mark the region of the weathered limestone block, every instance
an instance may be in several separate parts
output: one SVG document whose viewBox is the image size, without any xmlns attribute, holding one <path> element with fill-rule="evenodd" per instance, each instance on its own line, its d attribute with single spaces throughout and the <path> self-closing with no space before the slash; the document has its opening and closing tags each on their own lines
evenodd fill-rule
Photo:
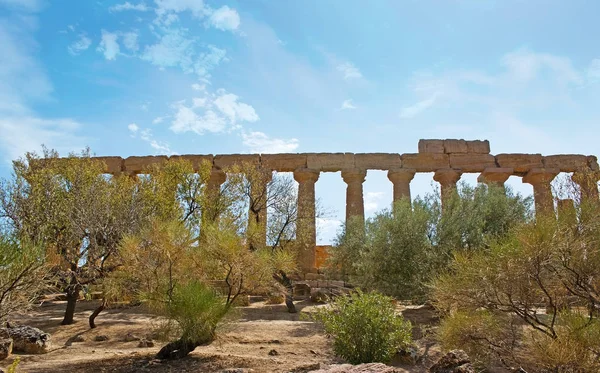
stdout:
<svg viewBox="0 0 600 373">
<path fill-rule="evenodd" d="M 445 355 L 440 358 L 434 365 L 429 368 L 429 372 L 434 373 L 475 373 L 476 371 L 472 365 L 469 356 L 462 350 L 451 350 Z"/>
<path fill-rule="evenodd" d="M 487 168 L 495 167 L 496 164 L 494 156 L 487 154 L 450 154 L 449 158 L 450 160 L 450 167 L 460 169 L 464 172 L 481 172 Z"/>
<path fill-rule="evenodd" d="M 499 154 L 495 156 L 496 162 L 499 167 L 506 168 L 513 168 L 516 174 L 522 174 L 527 173 L 530 169 L 535 168 L 543 168 L 542 154 L 532 154 L 510 153 L 506 154 Z"/>
<path fill-rule="evenodd" d="M 388 170 L 394 168 L 400 168 L 402 164 L 401 161 L 400 155 L 395 153 L 359 153 L 354 155 L 355 167 L 362 169 L 369 169 Z"/>
<path fill-rule="evenodd" d="M 472 141 L 467 141 L 467 151 L 468 153 L 477 154 L 489 154 L 490 152 L 490 145 L 488 140 L 470 140 Z"/>
<path fill-rule="evenodd" d="M 547 156 L 543 157 L 543 163 L 545 168 L 558 168 L 562 172 L 570 172 L 581 171 L 585 170 L 589 168 L 588 164 L 588 160 L 587 156 L 583 155 L 564 155 L 555 155 Z"/>
<path fill-rule="evenodd" d="M 587 156 L 588 164 L 589 167 L 591 171 L 599 171 L 600 169 L 600 165 L 599 167 L 598 161 L 596 156 L 590 155 L 591 156 Z"/>
<path fill-rule="evenodd" d="M 403 167 L 406 168 L 414 169 L 418 172 L 433 172 L 439 169 L 446 168 L 450 168 L 449 155 L 445 154 L 431 153 L 406 153 L 401 155 L 402 163 Z"/>
<path fill-rule="evenodd" d="M 399 168 L 401 169 L 390 169 L 387 174 L 388 178 L 393 184 L 393 201 L 395 202 L 405 198 L 411 199 L 410 187 L 410 183 L 414 176 L 417 170 L 413 169 Z"/>
<path fill-rule="evenodd" d="M 307 153 L 307 168 L 327 172 L 335 172 L 340 171 L 343 169 L 355 168 L 355 159 L 353 153 Z"/>
<path fill-rule="evenodd" d="M 107 156 L 103 157 L 94 157 L 94 160 L 102 161 L 105 165 L 104 172 L 110 174 L 116 174 L 120 173 L 123 169 L 123 165 L 124 161 L 123 158 L 116 156 Z"/>
<path fill-rule="evenodd" d="M 132 156 L 125 159 L 123 163 L 123 170 L 129 173 L 134 174 L 143 173 L 146 169 L 152 165 L 164 163 L 168 160 L 168 156 L 142 156 L 144 157 L 136 156 Z"/>
<path fill-rule="evenodd" d="M 363 187 L 363 183 L 365 180 L 366 174 L 366 170 L 352 168 L 354 169 L 346 169 L 342 171 L 342 178 L 347 185 L 346 196 L 346 221 L 349 221 L 353 217 L 359 217 L 364 223 L 364 210 Z"/>
<path fill-rule="evenodd" d="M 560 171 L 558 168 L 533 168 L 522 179 L 522 183 L 530 183 L 533 187 L 536 213 L 544 214 L 548 214 L 554 211 L 553 201 L 553 197 L 550 183 Z"/>
<path fill-rule="evenodd" d="M 10 325 L 5 328 L 0 329 L 0 338 L 11 338 L 13 341 L 13 351 L 29 354 L 40 354 L 47 353 L 51 346 L 50 335 L 37 328 L 26 326 L 10 326 Z"/>
<path fill-rule="evenodd" d="M 223 169 L 230 167 L 236 164 L 240 165 L 243 163 L 248 163 L 256 165 L 260 165 L 260 155 L 256 154 L 229 154 L 225 155 L 215 155 L 214 160 L 214 166 Z"/>
<path fill-rule="evenodd" d="M 355 365 L 347 364 L 336 364 L 314 370 L 310 370 L 309 373 L 397 373 L 406 372 L 406 370 L 386 365 L 382 363 L 368 363 L 364 364 Z"/>
<path fill-rule="evenodd" d="M 1 361 L 7 358 L 11 355 L 13 348 L 13 340 L 10 338 L 0 338 L 0 361 Z"/>
<path fill-rule="evenodd" d="M 261 155 L 261 163 L 264 168 L 271 169 L 280 172 L 292 172 L 297 169 L 306 167 L 307 159 L 307 154 L 300 154 L 286 153 L 284 154 L 265 154 Z"/>
<path fill-rule="evenodd" d="M 467 143 L 465 140 L 461 139 L 447 139 L 445 140 L 444 141 L 444 153 L 448 154 L 461 153 L 466 153 L 468 152 L 468 148 Z"/>
<path fill-rule="evenodd" d="M 478 177 L 477 181 L 483 183 L 490 184 L 494 184 L 502 186 L 515 171 L 511 168 L 499 168 L 495 167 L 493 168 L 486 168 Z"/>
<path fill-rule="evenodd" d="M 182 159 L 187 161 L 191 163 L 195 171 L 198 171 L 203 163 L 204 162 L 206 162 L 212 166 L 214 156 L 212 155 L 174 155 L 170 157 L 170 160 L 180 160 Z"/>
<path fill-rule="evenodd" d="M 418 153 L 438 153 L 443 154 L 444 152 L 444 140 L 428 139 L 420 139 L 418 145 Z"/>
</svg>

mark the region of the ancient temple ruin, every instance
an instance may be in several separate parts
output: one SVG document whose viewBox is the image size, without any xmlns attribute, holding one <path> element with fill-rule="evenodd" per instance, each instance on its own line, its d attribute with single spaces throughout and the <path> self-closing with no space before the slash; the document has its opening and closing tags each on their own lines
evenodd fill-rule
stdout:
<svg viewBox="0 0 600 373">
<path fill-rule="evenodd" d="M 532 184 L 536 211 L 551 211 L 554 207 L 551 185 L 552 180 L 561 172 L 573 173 L 572 180 L 580 185 L 582 198 L 599 198 L 596 180 L 600 179 L 597 157 L 589 155 L 551 155 L 510 153 L 491 155 L 488 140 L 467 141 L 460 139 L 441 140 L 419 140 L 418 153 L 321 153 L 265 154 L 193 155 L 171 155 L 171 159 L 187 159 L 197 168 L 205 159 L 214 165 L 208 188 L 219 188 L 226 180 L 225 169 L 237 163 L 249 162 L 269 172 L 292 172 L 299 185 L 298 193 L 299 205 L 299 215 L 312 216 L 297 227 L 299 236 L 307 238 L 306 246 L 311 248 L 301 264 L 306 271 L 315 268 L 316 227 L 315 210 L 315 185 L 321 172 L 340 172 L 346 185 L 346 218 L 355 217 L 364 218 L 363 184 L 368 170 L 385 170 L 393 186 L 393 201 L 410 196 L 410 183 L 416 173 L 434 173 L 433 179 L 440 184 L 443 205 L 445 196 L 454 189 L 464 173 L 478 173 L 478 182 L 503 185 L 511 175 L 522 177 L 522 182 Z M 167 161 L 168 156 L 133 156 L 128 158 L 114 157 L 96 157 L 106 163 L 106 173 L 115 174 L 125 173 L 131 175 L 142 174 L 148 165 Z M 587 175 L 594 175 L 594 181 L 590 183 Z"/>
</svg>

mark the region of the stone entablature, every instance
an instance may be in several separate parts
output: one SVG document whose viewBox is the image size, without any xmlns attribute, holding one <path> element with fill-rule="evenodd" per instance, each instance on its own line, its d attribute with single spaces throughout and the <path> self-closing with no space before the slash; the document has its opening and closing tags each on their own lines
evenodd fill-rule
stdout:
<svg viewBox="0 0 600 373">
<path fill-rule="evenodd" d="M 533 186 L 536 211 L 552 212 L 554 208 L 553 198 L 550 183 L 561 172 L 573 172 L 572 180 L 581 186 L 582 198 L 598 198 L 597 181 L 600 177 L 600 168 L 596 156 L 568 154 L 552 155 L 510 153 L 491 155 L 488 140 L 429 139 L 419 141 L 417 153 L 313 153 L 257 154 L 193 155 L 127 157 L 95 157 L 106 164 L 106 173 L 134 175 L 143 173 L 146 167 L 173 159 L 186 159 L 198 170 L 201 163 L 207 161 L 214 166 L 208 187 L 216 192 L 226 180 L 225 170 L 234 164 L 251 163 L 269 172 L 293 172 L 295 180 L 299 183 L 298 198 L 298 210 L 304 218 L 298 222 L 298 234 L 306 251 L 302 265 L 307 270 L 315 267 L 316 225 L 315 212 L 315 185 L 321 172 L 341 172 L 342 178 L 347 185 L 346 218 L 355 217 L 364 218 L 363 184 L 368 170 L 388 170 L 388 178 L 393 184 L 393 199 L 410 198 L 410 183 L 416 173 L 432 172 L 434 180 L 440 183 L 443 205 L 445 197 L 456 190 L 456 184 L 464 173 L 479 173 L 478 182 L 503 186 L 510 176 L 522 177 L 522 181 Z M 257 219 L 266 224 L 266 216 Z"/>
</svg>

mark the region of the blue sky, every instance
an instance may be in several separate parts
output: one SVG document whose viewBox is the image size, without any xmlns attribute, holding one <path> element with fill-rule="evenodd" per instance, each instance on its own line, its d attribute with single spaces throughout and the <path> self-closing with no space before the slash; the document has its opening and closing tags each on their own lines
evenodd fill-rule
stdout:
<svg viewBox="0 0 600 373">
<path fill-rule="evenodd" d="M 264 152 L 416 152 L 419 138 L 489 139 L 493 153 L 521 152 L 598 154 L 600 109 L 600 1 L 480 0 L 417 1 L 287 0 L 202 1 L 198 0 L 0 0 L 0 176 L 9 175 L 11 160 L 44 144 L 65 153 L 89 145 L 97 155 L 202 154 Z M 344 186 L 339 174 L 323 174 L 317 185 L 317 194 L 331 213 L 324 222 L 320 242 L 328 242 L 339 219 L 344 215 Z M 364 185 L 368 214 L 391 202 L 391 185 L 383 172 L 370 172 Z M 418 175 L 413 183 L 413 195 L 431 190 L 431 175 Z M 517 178 L 509 182 L 525 194 L 532 191 Z M 477 175 L 463 177 L 472 184 Z"/>
</svg>

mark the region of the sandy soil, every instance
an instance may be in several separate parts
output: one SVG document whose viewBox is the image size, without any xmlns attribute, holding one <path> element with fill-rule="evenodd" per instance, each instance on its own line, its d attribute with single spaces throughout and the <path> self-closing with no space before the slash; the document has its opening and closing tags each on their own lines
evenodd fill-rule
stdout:
<svg viewBox="0 0 600 373">
<path fill-rule="evenodd" d="M 15 355 L 0 363 L 1 368 L 8 366 L 16 356 L 20 356 L 19 372 L 37 373 L 44 372 L 219 372 L 225 369 L 242 368 L 255 372 L 305 372 L 339 362 L 334 356 L 328 339 L 318 325 L 301 318 L 300 314 L 309 312 L 317 306 L 307 301 L 297 302 L 298 314 L 287 314 L 284 305 L 267 305 L 261 301 L 253 301 L 249 307 L 239 307 L 240 318 L 224 327 L 218 339 L 208 346 L 199 347 L 186 358 L 179 361 L 161 362 L 153 358 L 164 342 L 154 340 L 155 347 L 140 348 L 137 341 L 125 342 L 125 336 L 130 333 L 138 337 L 150 338 L 160 322 L 141 307 L 110 309 L 102 313 L 96 320 L 97 328 L 90 331 L 86 320 L 98 303 L 98 301 L 84 301 L 77 304 L 76 323 L 68 326 L 59 326 L 65 307 L 64 302 L 47 302 L 28 313 L 12 318 L 16 322 L 37 327 L 51 334 L 52 346 L 50 353 L 42 355 Z M 400 362 L 393 364 L 411 372 L 425 372 L 424 366 L 430 364 L 433 358 L 439 355 L 439 348 L 431 341 L 430 328 L 435 327 L 436 319 L 429 309 L 414 307 L 402 310 L 406 317 L 415 323 L 414 333 L 424 359 L 416 365 L 404 365 Z M 101 342 L 94 341 L 97 335 L 107 336 L 109 340 Z M 76 336 L 83 336 L 83 342 L 72 342 Z"/>
</svg>

